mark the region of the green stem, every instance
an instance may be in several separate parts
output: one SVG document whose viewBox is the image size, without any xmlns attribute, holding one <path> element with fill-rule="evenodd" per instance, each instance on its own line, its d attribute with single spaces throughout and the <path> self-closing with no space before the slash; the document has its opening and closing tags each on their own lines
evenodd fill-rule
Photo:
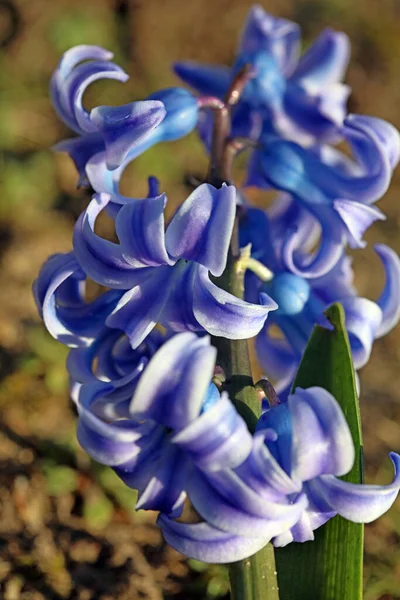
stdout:
<svg viewBox="0 0 400 600">
<path fill-rule="evenodd" d="M 276 575 L 274 552 L 272 545 L 270 543 L 256 554 L 245 560 L 236 563 L 232 563 L 229 568 L 229 573 L 231 588 L 231 599 L 238 600 L 252 598 L 259 600 L 278 600 L 279 596 Z"/>
<path fill-rule="evenodd" d="M 218 337 L 213 339 L 213 344 L 218 348 L 218 363 L 224 370 L 226 377 L 225 388 L 238 411 L 246 422 L 249 430 L 253 433 L 261 411 L 261 401 L 253 382 L 247 340 L 229 340 Z M 250 558 L 229 565 L 229 574 L 231 586 L 231 600 L 279 600 L 277 577 L 273 547 L 270 543 Z M 230 109 L 238 101 L 247 82 L 252 75 L 250 69 L 247 65 L 235 78 L 222 104 L 217 103 L 214 107 L 216 111 L 213 134 L 211 158 L 208 181 L 218 188 L 224 182 L 230 182 L 232 161 L 234 157 L 235 145 L 229 140 L 231 121 Z M 239 298 L 244 298 L 244 272 L 240 267 L 240 252 L 238 224 L 238 215 L 237 213 L 232 234 L 226 269 L 218 281 L 218 285 Z"/>
<path fill-rule="evenodd" d="M 261 413 L 261 401 L 253 383 L 247 340 L 227 340 L 223 338 L 214 338 L 214 344 L 218 347 L 220 364 L 224 368 L 227 379 L 226 388 L 238 411 L 246 422 L 250 431 L 254 432 L 257 421 Z M 264 548 L 249 558 L 229 565 L 229 575 L 231 586 L 231 600 L 279 600 L 279 595 L 275 562 L 274 551 L 271 544 L 267 544 Z M 238 297 L 243 298 L 243 272 L 239 271 L 237 267 L 240 258 L 238 236 L 237 217 L 232 237 L 231 246 L 226 270 L 219 284 Z"/>
</svg>

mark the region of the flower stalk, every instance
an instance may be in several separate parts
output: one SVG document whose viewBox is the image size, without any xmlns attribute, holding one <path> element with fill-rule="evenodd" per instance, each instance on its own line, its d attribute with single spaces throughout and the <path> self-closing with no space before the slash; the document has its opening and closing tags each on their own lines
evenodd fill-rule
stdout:
<svg viewBox="0 0 400 600">
<path fill-rule="evenodd" d="M 226 375 L 225 387 L 237 410 L 245 420 L 250 432 L 253 433 L 261 412 L 261 402 L 253 381 L 247 340 L 231 340 L 219 337 L 213 339 L 213 343 L 218 349 L 218 361 Z M 249 558 L 229 564 L 229 574 L 232 600 L 279 600 L 279 595 L 273 546 L 270 542 L 265 547 Z M 235 154 L 233 140 L 229 140 L 231 120 L 231 109 L 238 101 L 248 80 L 252 77 L 252 69 L 246 65 L 233 80 L 232 84 L 226 95 L 223 105 L 216 108 L 211 149 L 211 157 L 208 181 L 217 187 L 231 181 L 231 166 Z M 237 211 L 231 239 L 226 269 L 218 281 L 219 286 L 239 298 L 244 299 L 244 278 L 243 259 L 239 242 L 239 216 Z"/>
</svg>

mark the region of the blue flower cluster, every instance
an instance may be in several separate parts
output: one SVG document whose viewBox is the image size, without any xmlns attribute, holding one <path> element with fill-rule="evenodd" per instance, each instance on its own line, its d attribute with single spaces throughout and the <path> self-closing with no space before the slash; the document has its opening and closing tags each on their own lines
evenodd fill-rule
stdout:
<svg viewBox="0 0 400 600">
<path fill-rule="evenodd" d="M 356 369 L 367 363 L 374 340 L 394 328 L 400 317 L 400 258 L 384 245 L 375 246 L 386 275 L 384 290 L 376 302 L 358 296 L 353 286 L 351 264 L 346 247 L 363 248 L 363 234 L 374 221 L 385 217 L 374 205 L 386 191 L 400 154 L 399 134 L 390 124 L 372 117 L 345 114 L 348 89 L 341 81 L 349 58 L 349 44 L 346 35 L 326 29 L 300 59 L 298 25 L 270 16 L 258 5 L 250 11 L 233 67 L 211 67 L 189 63 L 176 64 L 175 70 L 200 96 L 179 87 L 158 91 L 145 100 L 117 107 L 98 106 L 88 113 L 81 102 L 85 89 L 95 80 L 107 78 L 125 81 L 127 76 L 104 49 L 92 46 L 74 47 L 63 56 L 50 82 L 53 104 L 60 117 L 77 136 L 57 144 L 57 149 L 68 152 L 78 169 L 79 184 L 91 187 L 95 194 L 75 224 L 72 252 L 50 256 L 34 284 L 35 301 L 47 328 L 54 337 L 71 348 L 67 361 L 72 397 L 78 409 L 78 439 L 85 450 L 98 462 L 111 466 L 127 485 L 138 490 L 137 508 L 160 511 L 159 524 L 167 541 L 184 554 L 209 562 L 231 562 L 250 556 L 271 540 L 277 546 L 314 539 L 313 531 L 336 514 L 357 522 L 370 522 L 391 507 L 400 489 L 400 455 L 390 454 L 396 471 L 393 483 L 386 486 L 354 485 L 337 478 L 352 469 L 355 451 L 347 422 L 335 399 L 322 388 L 290 389 L 314 323 L 327 325 L 324 312 L 333 302 L 342 302 Z M 196 128 L 212 154 L 214 110 L 226 109 L 225 100 L 233 81 L 246 65 L 250 75 L 232 111 L 231 133 L 225 144 L 237 141 L 251 144 L 246 186 L 279 190 L 278 197 L 270 210 L 255 209 L 230 181 L 203 182 L 189 195 L 166 226 L 164 214 L 167 199 L 154 176 L 149 177 L 147 198 L 122 196 L 119 186 L 123 171 L 129 163 L 153 145 L 186 136 Z M 212 382 L 219 369 L 216 349 L 211 345 L 210 336 L 236 340 L 256 337 L 257 356 L 266 374 L 275 381 L 281 402 L 271 407 L 267 401 L 253 435 L 226 392 Z M 231 238 L 236 229 L 243 249 L 240 265 L 246 271 L 244 300 L 226 290 L 221 278 L 230 259 Z M 114 220 L 114 242 L 95 233 L 97 218 L 103 210 Z M 193 524 L 178 521 L 187 497 L 202 520 Z M 86 300 L 86 284 L 89 279 L 107 288 L 93 300 Z M 352 159 L 336 148 L 343 139 L 351 147 Z M 281 337 L 276 336 L 271 326 L 280 328 Z"/>
</svg>

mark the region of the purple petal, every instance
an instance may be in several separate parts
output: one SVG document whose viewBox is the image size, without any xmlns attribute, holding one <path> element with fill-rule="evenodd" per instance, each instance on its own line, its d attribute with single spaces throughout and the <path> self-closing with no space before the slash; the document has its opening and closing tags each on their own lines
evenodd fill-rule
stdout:
<svg viewBox="0 0 400 600">
<path fill-rule="evenodd" d="M 343 475 L 351 469 L 354 461 L 354 446 L 348 425 L 340 406 L 332 395 L 322 388 L 312 387 L 305 390 L 297 387 L 293 395 L 289 396 L 288 402 L 292 423 L 291 477 L 296 480 L 307 481 L 322 474 L 330 474 Z"/>
<path fill-rule="evenodd" d="M 255 336 L 261 329 L 270 311 L 277 308 L 276 303 L 268 297 L 268 303 L 262 306 L 248 303 L 221 289 L 211 282 L 206 267 L 199 266 L 193 292 L 193 310 L 195 318 L 206 331 L 212 335 L 224 337 L 231 339 L 246 339 Z"/>
<path fill-rule="evenodd" d="M 172 547 L 186 556 L 210 563 L 229 563 L 244 559 L 254 554 L 268 543 L 269 539 L 261 537 L 245 538 L 221 531 L 206 523 L 187 524 L 170 520 L 164 514 L 158 517 L 157 523 L 161 529 L 166 540 Z"/>
<path fill-rule="evenodd" d="M 131 415 L 137 420 L 150 419 L 163 424 L 176 430 L 182 429 L 198 417 L 210 382 L 213 375 L 216 356 L 216 350 L 210 344 L 209 337 L 199 338 L 194 334 L 189 332 L 176 335 L 163 345 L 150 361 L 141 378 L 132 399 L 130 410 Z M 211 408 L 208 412 L 204 413 L 204 417 L 214 409 Z"/>
<path fill-rule="evenodd" d="M 378 244 L 373 247 L 383 263 L 385 274 L 385 287 L 380 297 L 377 302 L 382 311 L 382 320 L 375 333 L 375 337 L 381 337 L 385 335 L 397 324 L 400 318 L 400 260 L 398 254 L 384 244 Z"/>
<path fill-rule="evenodd" d="M 209 184 L 203 184 L 194 191 L 178 210 L 167 228 L 166 237 L 166 246 L 170 255 L 176 259 L 182 258 L 202 264 L 215 276 L 220 276 L 225 268 L 227 257 L 236 211 L 236 190 L 234 186 L 223 185 L 222 188 L 218 189 Z"/>
<path fill-rule="evenodd" d="M 389 454 L 395 469 L 395 476 L 393 482 L 385 486 L 360 484 L 354 484 L 340 480 L 333 476 L 327 475 L 322 476 L 310 483 L 314 493 L 321 496 L 332 508 L 335 511 L 343 517 L 351 521 L 361 523 L 367 523 L 376 519 L 386 512 L 392 505 L 397 497 L 400 487 L 400 456 L 393 452 Z"/>
<path fill-rule="evenodd" d="M 166 111 L 163 103 L 155 100 L 147 100 L 149 101 L 133 102 L 124 106 L 112 107 L 102 106 L 94 108 L 90 114 L 90 120 L 103 135 L 106 148 L 106 162 L 109 170 L 113 170 L 121 165 L 131 149 L 142 141 L 159 125 L 166 115 Z"/>
</svg>

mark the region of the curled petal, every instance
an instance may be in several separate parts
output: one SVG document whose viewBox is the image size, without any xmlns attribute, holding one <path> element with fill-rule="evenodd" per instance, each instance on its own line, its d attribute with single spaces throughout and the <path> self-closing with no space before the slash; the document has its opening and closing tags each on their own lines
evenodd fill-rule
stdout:
<svg viewBox="0 0 400 600">
<path fill-rule="evenodd" d="M 166 515 L 159 515 L 157 522 L 163 533 L 165 540 L 174 548 L 186 556 L 210 563 L 226 563 L 238 561 L 254 554 L 268 543 L 269 538 L 257 537 L 245 538 L 224 532 L 206 523 L 189 524 L 170 520 Z"/>
<path fill-rule="evenodd" d="M 382 321 L 382 312 L 380 308 L 376 303 L 364 298 L 354 297 L 348 297 L 340 300 L 343 306 L 345 313 L 345 323 L 349 336 L 350 344 L 355 368 L 359 369 L 368 362 L 374 340 L 377 334 L 378 329 Z"/>
<path fill-rule="evenodd" d="M 126 262 L 135 268 L 146 266 L 172 265 L 175 261 L 170 259 L 166 250 L 164 230 L 164 215 L 163 211 L 167 201 L 165 194 L 153 198 L 133 199 L 121 208 L 116 218 L 116 230 L 121 246 L 121 253 Z"/>
<path fill-rule="evenodd" d="M 223 497 L 214 486 L 209 485 L 206 477 L 199 472 L 193 473 L 188 482 L 188 495 L 195 509 L 206 522 L 219 529 L 247 537 L 253 537 L 255 530 L 261 536 L 269 539 L 291 527 L 297 522 L 307 504 L 307 498 L 301 494 L 294 503 L 284 502 L 272 502 L 260 497 L 252 490 L 243 484 L 240 479 L 236 477 L 231 473 L 222 471 L 221 474 L 230 477 L 230 487 L 232 494 L 230 501 Z M 239 495 L 238 500 L 235 496 Z"/>
<path fill-rule="evenodd" d="M 385 216 L 378 208 L 370 206 L 353 201 L 341 199 L 336 199 L 333 203 L 334 208 L 339 215 L 347 230 L 347 237 L 349 244 L 352 248 L 362 248 L 366 246 L 366 242 L 363 241 L 362 238 L 366 230 L 377 220 L 386 220 Z"/>
<path fill-rule="evenodd" d="M 209 337 L 199 338 L 194 334 L 187 332 L 175 336 L 163 345 L 149 363 L 139 382 L 131 402 L 130 413 L 136 420 L 150 419 L 179 431 L 193 421 L 200 413 L 203 402 L 214 371 L 216 351 L 210 344 Z M 204 416 L 214 409 L 210 408 Z"/>
<path fill-rule="evenodd" d="M 38 278 L 34 283 L 33 290 L 38 308 L 47 328 L 51 335 L 63 343 L 70 346 L 86 346 L 104 325 L 104 321 L 119 301 L 120 293 L 115 291 L 109 291 L 90 303 L 86 303 L 84 299 L 84 275 L 72 254 L 55 254 L 43 266 Z"/>
<path fill-rule="evenodd" d="M 106 151 L 106 161 L 108 169 L 113 170 L 121 165 L 131 149 L 142 141 L 159 125 L 166 115 L 166 111 L 162 102 L 154 100 L 146 100 L 148 101 L 134 102 L 123 106 L 115 107 L 110 107 L 104 106 L 96 107 L 90 114 L 90 120 L 103 135 Z"/>
<path fill-rule="evenodd" d="M 398 164 L 400 156 L 400 137 L 399 132 L 393 125 L 382 119 L 361 115 L 349 115 L 345 122 L 357 127 L 362 131 L 369 132 L 379 140 L 387 157 L 388 157 L 391 168 L 394 169 Z M 373 167 L 373 157 L 371 157 L 369 164 L 372 169 Z"/>
<path fill-rule="evenodd" d="M 292 76 L 292 80 L 300 80 L 305 81 L 314 86 L 319 87 L 326 86 L 342 80 L 347 67 L 350 55 L 350 45 L 348 36 L 341 32 L 336 32 L 329 28 L 323 31 L 300 59 L 298 64 Z"/>
<path fill-rule="evenodd" d="M 82 97 L 87 87 L 96 80 L 103 79 L 112 79 L 124 82 L 128 79 L 128 75 L 116 64 L 109 62 L 113 55 L 99 47 L 91 46 L 79 46 L 69 51 L 61 60 L 60 64 L 51 81 L 51 91 L 54 104 L 61 118 L 77 133 L 91 133 L 96 131 L 96 127 L 90 120 L 89 113 L 82 107 Z"/>
<path fill-rule="evenodd" d="M 382 262 L 384 267 L 386 280 L 384 289 L 380 297 L 377 302 L 382 311 L 382 320 L 375 333 L 375 337 L 381 337 L 385 335 L 398 323 L 400 316 L 400 261 L 399 256 L 395 252 L 385 245 L 381 244 L 376 244 L 375 250 Z"/>
<path fill-rule="evenodd" d="M 351 521 L 361 523 L 367 523 L 376 519 L 386 512 L 391 507 L 399 492 L 400 486 L 400 456 L 392 452 L 390 456 L 395 469 L 395 476 L 393 482 L 385 486 L 360 484 L 354 484 L 340 480 L 333 476 L 329 475 L 324 475 L 309 483 L 315 494 L 318 495 L 331 506 L 333 510 L 345 518 Z"/>
<path fill-rule="evenodd" d="M 264 306 L 251 304 L 239 299 L 218 287 L 210 281 L 206 267 L 199 266 L 197 276 L 194 283 L 193 300 L 193 310 L 195 318 L 206 331 L 212 335 L 224 337 L 231 339 L 244 339 L 253 337 L 260 331 L 270 311 L 277 308 L 276 303 L 268 297 Z"/>
<path fill-rule="evenodd" d="M 147 440 L 151 440 L 152 447 L 159 444 L 164 435 L 163 431 L 147 424 L 141 424 L 131 421 L 118 421 L 114 423 L 105 423 L 90 410 L 81 404 L 78 405 L 79 415 L 77 433 L 78 441 L 88 454 L 99 463 L 110 466 L 116 466 L 129 463 L 132 469 L 134 464 L 143 459 L 144 453 L 140 442 L 143 437 Z M 147 436 L 151 432 L 151 437 Z"/>
<path fill-rule="evenodd" d="M 301 228 L 293 228 L 286 233 L 281 249 L 282 261 L 287 270 L 301 277 L 315 279 L 313 278 L 321 277 L 333 269 L 340 259 L 343 253 L 344 238 L 337 223 L 332 223 L 331 227 L 328 226 L 328 219 L 323 220 L 327 222 L 323 230 L 320 244 L 315 254 L 305 254 L 300 252 L 303 236 Z"/>
<path fill-rule="evenodd" d="M 252 445 L 252 439 L 245 422 L 237 412 L 226 393 L 223 393 L 220 399 L 201 415 L 190 423 L 172 438 L 172 442 L 181 448 L 190 455 L 191 459 L 199 468 L 211 471 L 235 467 L 242 463 L 250 453 Z"/>
<path fill-rule="evenodd" d="M 261 6 L 255 5 L 250 9 L 244 29 L 241 36 L 239 50 L 241 53 L 250 52 L 265 51 L 272 54 L 282 71 L 286 75 L 290 75 L 297 63 L 300 46 L 300 30 L 297 24 L 288 20 L 274 17 L 266 12 Z"/>
<path fill-rule="evenodd" d="M 72 129 L 77 133 L 82 132 L 77 123 L 71 107 L 71 103 L 75 99 L 69 97 L 69 89 L 65 86 L 66 81 L 73 71 L 76 66 L 83 61 L 89 60 L 108 61 L 113 57 L 112 53 L 98 46 L 78 45 L 65 52 L 59 62 L 58 66 L 51 79 L 50 90 L 53 104 L 60 118 Z"/>
<path fill-rule="evenodd" d="M 223 185 L 220 190 L 208 184 L 201 184 L 188 198 L 179 209 L 168 226 L 166 234 L 166 244 L 169 254 L 176 259 L 182 258 L 202 264 L 215 276 L 220 276 L 225 268 L 235 215 L 236 207 L 236 190 L 234 186 Z"/>
<path fill-rule="evenodd" d="M 96 218 L 111 200 L 109 194 L 95 194 L 85 211 L 80 216 L 75 226 L 73 240 L 76 259 L 86 274 L 99 284 L 116 289 L 128 289 L 149 276 L 149 269 L 136 269 L 126 261 L 122 253 L 121 246 L 100 237 L 94 232 Z M 147 266 L 139 261 L 134 266 Z"/>
<path fill-rule="evenodd" d="M 386 191 L 389 185 L 393 168 L 391 164 L 398 153 L 397 147 L 399 143 L 398 133 L 395 128 L 381 119 L 357 115 L 348 115 L 345 120 L 343 128 L 343 135 L 348 141 L 363 171 L 359 177 L 338 177 L 335 197 L 349 199 L 361 202 L 372 203 L 379 199 Z"/>
<path fill-rule="evenodd" d="M 288 401 L 292 425 L 291 472 L 291 477 L 300 481 L 307 481 L 323 474 L 343 475 L 351 469 L 354 461 L 354 447 L 350 431 L 343 412 L 334 397 L 323 388 L 313 387 L 306 389 L 296 388 L 294 394 L 290 395 Z"/>
</svg>

